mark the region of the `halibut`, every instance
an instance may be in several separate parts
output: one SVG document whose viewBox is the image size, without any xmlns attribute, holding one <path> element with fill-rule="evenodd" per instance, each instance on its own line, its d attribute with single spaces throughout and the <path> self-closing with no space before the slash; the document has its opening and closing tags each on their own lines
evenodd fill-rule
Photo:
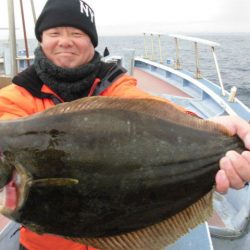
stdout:
<svg viewBox="0 0 250 250">
<path fill-rule="evenodd" d="M 212 212 L 212 193 L 215 180 L 215 175 L 219 168 L 219 160 L 229 150 L 244 151 L 244 145 L 237 136 L 231 136 L 223 126 L 191 116 L 180 111 L 170 104 L 152 99 L 135 99 L 112 97 L 90 97 L 58 105 L 43 112 L 23 118 L 0 122 L 0 187 L 3 193 L 14 187 L 14 194 L 5 196 L 0 194 L 0 212 L 35 232 L 54 234 L 102 249 L 159 249 L 173 242 L 210 216 Z"/>
</svg>

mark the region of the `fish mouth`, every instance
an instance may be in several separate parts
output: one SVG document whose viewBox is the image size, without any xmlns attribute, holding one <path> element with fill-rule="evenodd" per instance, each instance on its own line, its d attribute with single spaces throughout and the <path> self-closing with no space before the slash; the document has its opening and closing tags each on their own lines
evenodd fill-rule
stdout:
<svg viewBox="0 0 250 250">
<path fill-rule="evenodd" d="M 0 213 L 8 217 L 15 217 L 15 213 L 19 211 L 23 206 L 28 197 L 29 191 L 32 186 L 39 187 L 55 186 L 59 187 L 76 185 L 80 182 L 76 179 L 72 178 L 49 178 L 39 179 L 33 180 L 32 175 L 20 164 L 15 164 L 15 166 L 10 179 L 4 187 L 0 189 Z"/>
<path fill-rule="evenodd" d="M 23 172 L 23 168 L 18 167 L 14 170 L 12 174 L 12 177 L 8 183 L 1 189 L 0 190 L 0 213 L 1 213 L 6 216 L 10 216 L 15 212 L 19 210 L 23 205 L 28 195 L 30 184 L 30 179 L 27 174 Z"/>
<path fill-rule="evenodd" d="M 14 172 L 11 179 L 8 184 L 3 187 L 0 191 L 0 210 L 5 209 L 11 210 L 14 211 L 17 207 L 18 200 L 19 194 L 18 189 L 20 181 L 20 177 L 18 173 L 15 170 Z"/>
</svg>

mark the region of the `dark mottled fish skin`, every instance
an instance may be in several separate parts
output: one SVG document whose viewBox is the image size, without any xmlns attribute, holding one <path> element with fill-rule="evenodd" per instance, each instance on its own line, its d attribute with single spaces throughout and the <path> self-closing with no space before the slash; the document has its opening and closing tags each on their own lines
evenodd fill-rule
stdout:
<svg viewBox="0 0 250 250">
<path fill-rule="evenodd" d="M 218 162 L 228 149 L 233 149 L 241 151 L 245 148 L 237 137 L 229 137 L 221 127 L 184 114 L 169 105 L 159 101 L 143 99 L 139 100 L 98 97 L 93 97 L 70 103 L 65 103 L 45 112 L 26 118 L 0 123 L 0 147 L 2 156 L 0 164 L 2 172 L 8 166 L 14 166 L 19 164 L 28 171 L 33 180 L 56 178 L 70 178 L 78 180 L 79 184 L 65 185 L 31 185 L 27 199 L 21 208 L 7 216 L 37 231 L 72 237 L 99 237 L 115 235 L 136 230 L 159 222 L 175 214 L 198 200 L 212 189 L 215 174 L 218 169 Z"/>
</svg>

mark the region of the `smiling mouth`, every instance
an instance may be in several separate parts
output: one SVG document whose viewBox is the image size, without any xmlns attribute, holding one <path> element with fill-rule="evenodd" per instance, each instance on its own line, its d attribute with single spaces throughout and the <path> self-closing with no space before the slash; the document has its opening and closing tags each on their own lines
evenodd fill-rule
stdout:
<svg viewBox="0 0 250 250">
<path fill-rule="evenodd" d="M 75 55 L 77 53 L 71 52 L 58 52 L 54 54 L 59 55 L 64 55 L 62 54 L 71 55 Z"/>
</svg>

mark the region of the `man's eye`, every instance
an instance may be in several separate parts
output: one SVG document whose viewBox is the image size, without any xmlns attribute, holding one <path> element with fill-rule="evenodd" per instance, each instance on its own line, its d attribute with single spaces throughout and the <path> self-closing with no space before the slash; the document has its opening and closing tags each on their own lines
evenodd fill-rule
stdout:
<svg viewBox="0 0 250 250">
<path fill-rule="evenodd" d="M 50 36 L 58 36 L 60 34 L 57 32 L 54 32 L 50 33 Z"/>
<path fill-rule="evenodd" d="M 72 34 L 74 35 L 72 36 L 79 37 L 80 37 L 84 34 L 76 32 Z"/>
</svg>

